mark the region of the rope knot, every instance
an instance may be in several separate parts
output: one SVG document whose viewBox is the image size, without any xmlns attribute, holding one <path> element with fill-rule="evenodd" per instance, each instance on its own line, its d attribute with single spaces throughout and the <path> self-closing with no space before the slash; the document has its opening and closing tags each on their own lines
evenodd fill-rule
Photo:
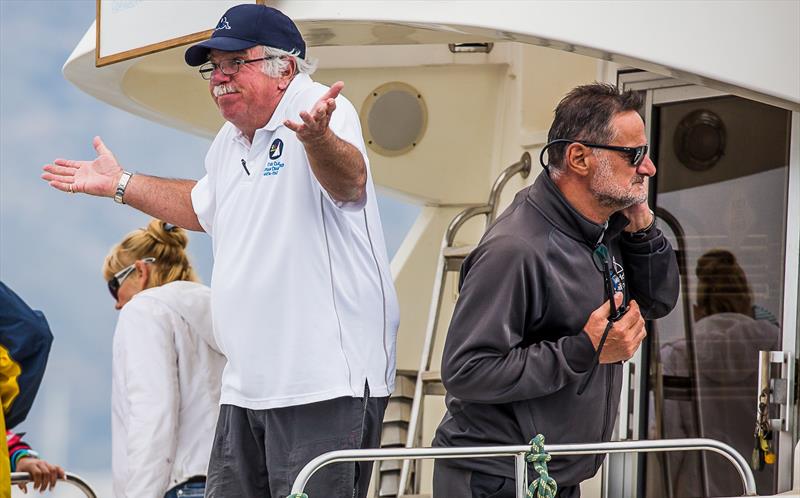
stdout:
<svg viewBox="0 0 800 498">
<path fill-rule="evenodd" d="M 525 453 L 525 457 L 526 461 L 533 464 L 534 468 L 540 476 L 529 485 L 526 495 L 528 498 L 555 498 L 557 490 L 557 483 L 549 474 L 547 468 L 547 462 L 551 460 L 551 456 L 544 451 L 544 443 L 545 439 L 542 434 L 537 434 L 530 442 L 531 446 L 531 450 Z"/>
</svg>

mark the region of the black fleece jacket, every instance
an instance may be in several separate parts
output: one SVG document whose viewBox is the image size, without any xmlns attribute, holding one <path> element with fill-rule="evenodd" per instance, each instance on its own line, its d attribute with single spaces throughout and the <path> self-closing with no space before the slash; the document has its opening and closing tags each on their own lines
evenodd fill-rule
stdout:
<svg viewBox="0 0 800 498">
<path fill-rule="evenodd" d="M 678 297 L 679 279 L 676 257 L 670 244 L 657 227 L 636 243 L 622 233 L 629 221 L 620 213 L 613 214 L 606 227 L 587 220 L 568 203 L 545 171 L 541 173 L 533 185 L 519 192 L 510 206 L 489 229 L 475 250 L 467 257 L 461 269 L 460 294 L 446 339 L 442 362 L 442 379 L 447 391 L 447 412 L 436 433 L 433 446 L 525 445 L 537 432 L 545 435 L 547 444 L 609 441 L 616 418 L 621 386 L 621 365 L 612 364 L 599 365 L 586 390 L 579 397 L 576 392 L 593 359 L 594 348 L 583 328 L 591 313 L 607 300 L 603 277 L 591 257 L 600 241 L 606 245 L 621 276 L 629 297 L 636 300 L 644 317 L 652 320 L 666 315 L 674 306 Z M 561 487 L 574 485 L 595 474 L 604 456 L 554 457 L 548 468 Z M 454 463 L 468 469 L 509 477 L 514 477 L 513 458 L 464 459 Z"/>
</svg>

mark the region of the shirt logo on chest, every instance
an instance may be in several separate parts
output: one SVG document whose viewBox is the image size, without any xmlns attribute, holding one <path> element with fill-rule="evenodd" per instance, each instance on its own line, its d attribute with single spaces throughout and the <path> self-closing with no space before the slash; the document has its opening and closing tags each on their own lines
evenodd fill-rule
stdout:
<svg viewBox="0 0 800 498">
<path fill-rule="evenodd" d="M 612 284 L 615 292 L 624 292 L 625 286 L 625 274 L 623 266 L 617 262 L 615 258 L 612 255 L 612 260 L 613 270 L 610 275 Z"/>
<path fill-rule="evenodd" d="M 272 143 L 269 150 L 269 158 L 273 160 L 278 159 L 282 154 L 284 145 L 282 139 L 276 138 Z"/>
<path fill-rule="evenodd" d="M 263 176 L 273 176 L 278 174 L 285 165 L 285 163 L 277 160 L 282 156 L 284 145 L 283 140 L 276 138 L 270 146 L 268 155 L 270 159 L 264 168 L 263 172 Z"/>
</svg>

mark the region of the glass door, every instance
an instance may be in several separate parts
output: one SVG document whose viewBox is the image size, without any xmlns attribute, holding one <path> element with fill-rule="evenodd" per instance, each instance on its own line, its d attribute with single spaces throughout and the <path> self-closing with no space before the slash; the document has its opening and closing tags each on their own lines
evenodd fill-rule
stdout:
<svg viewBox="0 0 800 498">
<path fill-rule="evenodd" d="M 784 424 L 773 422 L 774 431 L 765 434 L 765 444 L 754 437 L 759 389 L 759 350 L 788 352 L 784 375 L 796 349 L 797 255 L 786 254 L 797 234 L 797 191 L 791 197 L 790 168 L 797 175 L 796 157 L 791 158 L 793 112 L 643 72 L 620 75 L 620 86 L 645 92 L 647 102 L 642 112 L 647 124 L 653 159 L 659 171 L 651 187 L 651 204 L 659 219 L 659 224 L 676 249 L 681 273 L 681 296 L 675 309 L 666 317 L 649 323 L 649 339 L 628 369 L 618 432 L 621 439 L 710 438 L 728 443 L 750 461 L 757 443 L 764 448 L 754 471 L 759 494 L 771 494 L 788 489 L 795 427 L 788 427 L 794 406 L 779 406 L 775 394 L 783 384 L 765 383 L 774 388 L 763 410 L 765 420 L 784 418 Z M 742 488 L 735 470 L 723 457 L 706 451 L 618 457 L 609 460 L 607 496 L 686 497 L 741 495 Z M 766 364 L 764 376 L 782 377 L 780 364 Z M 788 330 L 785 317 L 791 317 Z"/>
</svg>

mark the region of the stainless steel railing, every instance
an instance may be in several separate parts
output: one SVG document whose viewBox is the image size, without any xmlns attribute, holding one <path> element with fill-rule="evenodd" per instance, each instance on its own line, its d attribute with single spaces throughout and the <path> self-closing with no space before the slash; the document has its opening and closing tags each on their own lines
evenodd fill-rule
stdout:
<svg viewBox="0 0 800 498">
<path fill-rule="evenodd" d="M 527 486 L 527 464 L 525 454 L 531 446 L 510 446 L 465 447 L 457 448 L 410 448 L 332 451 L 316 457 L 303 467 L 295 480 L 291 491 L 293 495 L 302 493 L 312 475 L 321 468 L 332 463 L 360 461 L 375 461 L 405 459 L 463 458 L 512 456 L 515 460 L 516 478 L 516 498 L 525 498 Z M 572 455 L 610 453 L 670 452 L 675 451 L 698 450 L 713 451 L 728 459 L 737 470 L 744 487 L 744 496 L 756 496 L 755 481 L 751 470 L 745 459 L 732 447 L 717 440 L 702 438 L 684 439 L 642 440 L 638 441 L 618 441 L 602 443 L 570 444 L 554 444 L 546 445 L 545 450 L 552 455 Z"/>
<path fill-rule="evenodd" d="M 80 477 L 71 473 L 66 473 L 65 479 L 59 479 L 58 482 L 66 482 L 76 487 L 84 493 L 87 498 L 97 498 L 96 494 L 89 484 Z M 11 484 L 13 485 L 27 483 L 31 482 L 30 474 L 25 472 L 15 472 L 11 474 Z"/>
</svg>

